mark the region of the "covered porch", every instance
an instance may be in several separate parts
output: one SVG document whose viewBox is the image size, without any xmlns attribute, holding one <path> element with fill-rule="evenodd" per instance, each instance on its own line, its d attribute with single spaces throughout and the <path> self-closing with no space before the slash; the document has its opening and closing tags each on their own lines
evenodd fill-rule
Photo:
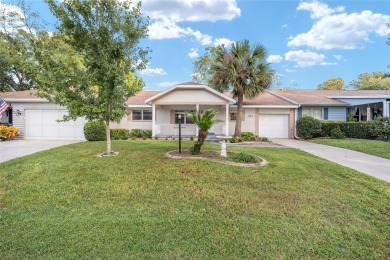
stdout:
<svg viewBox="0 0 390 260">
<path fill-rule="evenodd" d="M 352 116 L 357 122 L 364 121 L 369 121 L 373 120 L 378 117 L 389 117 L 390 115 L 390 108 L 389 104 L 390 102 L 386 100 L 361 100 L 360 102 L 354 101 L 348 109 L 347 112 L 348 117 Z"/>
<path fill-rule="evenodd" d="M 146 103 L 152 107 L 152 137 L 175 137 L 179 135 L 179 114 L 181 117 L 181 132 L 182 136 L 190 137 L 198 135 L 198 127 L 186 116 L 192 112 L 198 112 L 202 113 L 209 109 L 213 109 L 219 112 L 216 118 L 219 122 L 213 125 L 209 132 L 214 134 L 227 136 L 229 132 L 229 106 L 235 103 L 235 100 L 207 86 L 194 83 L 177 85 L 146 100 Z"/>
</svg>

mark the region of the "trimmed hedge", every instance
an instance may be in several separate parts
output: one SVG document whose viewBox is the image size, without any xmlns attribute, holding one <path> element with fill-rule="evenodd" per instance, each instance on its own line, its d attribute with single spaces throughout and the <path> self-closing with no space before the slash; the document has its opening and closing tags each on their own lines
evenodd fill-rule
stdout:
<svg viewBox="0 0 390 260">
<path fill-rule="evenodd" d="M 390 140 L 390 117 L 379 117 L 374 120 L 370 122 L 369 129 L 369 131 L 372 137 L 383 140 Z"/>
<path fill-rule="evenodd" d="M 321 135 L 321 123 L 319 120 L 309 116 L 302 116 L 304 117 L 298 119 L 296 128 L 298 137 L 305 139 L 309 139 L 313 138 L 318 137 Z"/>
<path fill-rule="evenodd" d="M 127 129 L 110 129 L 110 135 L 112 140 L 127 140 L 130 136 L 130 131 Z"/>
<path fill-rule="evenodd" d="M 370 139 L 371 137 L 369 130 L 370 122 L 350 122 L 330 121 L 323 121 L 321 125 L 322 129 L 321 134 L 322 137 L 331 137 L 331 131 L 336 128 L 340 128 L 340 130 L 344 133 L 347 138 L 364 139 Z"/>
<path fill-rule="evenodd" d="M 97 121 L 88 121 L 84 126 L 84 133 L 86 140 L 91 141 L 106 141 L 106 127 L 104 122 L 103 121 L 99 121 L 95 120 Z"/>
<path fill-rule="evenodd" d="M 152 130 L 135 129 L 132 129 L 130 132 L 130 138 L 151 138 L 152 136 Z"/>
</svg>

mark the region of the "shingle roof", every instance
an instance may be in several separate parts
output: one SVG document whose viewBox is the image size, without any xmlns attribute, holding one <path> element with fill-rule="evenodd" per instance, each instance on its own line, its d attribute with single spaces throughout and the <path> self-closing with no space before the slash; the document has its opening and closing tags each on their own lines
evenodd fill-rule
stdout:
<svg viewBox="0 0 390 260">
<path fill-rule="evenodd" d="M 146 105 L 145 100 L 155 95 L 160 93 L 162 91 L 141 91 L 136 95 L 134 96 L 129 98 L 126 102 L 127 105 Z"/>
<path fill-rule="evenodd" d="M 5 99 L 9 98 L 16 99 L 38 99 L 40 98 L 36 96 L 37 90 L 26 90 L 22 91 L 6 92 L 0 92 L 0 97 L 4 98 Z"/>
</svg>

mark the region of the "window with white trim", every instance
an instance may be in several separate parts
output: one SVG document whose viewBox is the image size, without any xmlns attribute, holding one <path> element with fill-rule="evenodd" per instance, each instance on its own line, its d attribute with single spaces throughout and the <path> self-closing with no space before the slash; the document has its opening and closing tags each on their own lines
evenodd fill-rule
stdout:
<svg viewBox="0 0 390 260">
<path fill-rule="evenodd" d="M 132 110 L 132 120 L 135 121 L 148 121 L 152 120 L 152 110 L 148 110 L 150 109 L 146 110 Z"/>
<path fill-rule="evenodd" d="M 323 108 L 302 108 L 302 116 L 309 116 L 319 120 L 323 120 Z"/>
</svg>

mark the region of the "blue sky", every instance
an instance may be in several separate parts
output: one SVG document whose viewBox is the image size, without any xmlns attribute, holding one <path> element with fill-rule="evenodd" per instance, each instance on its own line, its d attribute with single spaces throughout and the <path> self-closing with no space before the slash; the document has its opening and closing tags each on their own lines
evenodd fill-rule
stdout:
<svg viewBox="0 0 390 260">
<path fill-rule="evenodd" d="M 141 45 L 146 46 L 153 50 L 148 68 L 140 73 L 146 84 L 145 90 L 163 90 L 175 84 L 192 80 L 194 70 L 193 63 L 199 55 L 202 55 L 207 47 L 223 43 L 227 45 L 234 41 L 249 40 L 251 44 L 263 44 L 269 52 L 268 60 L 274 70 L 280 77 L 281 86 L 276 88 L 315 89 L 317 85 L 328 79 L 338 77 L 343 78 L 346 84 L 355 79 L 361 72 L 390 71 L 390 46 L 386 44 L 390 29 L 385 25 L 390 22 L 390 0 L 366 1 L 355 0 L 345 1 L 311 1 L 277 0 L 272 1 L 250 0 L 145 0 L 141 9 L 142 13 L 150 17 L 149 38 L 142 40 Z M 45 20 L 54 23 L 54 19 L 42 0 L 31 0 L 32 9 L 37 10 Z M 2 1 L 8 3 L 12 1 Z"/>
</svg>

